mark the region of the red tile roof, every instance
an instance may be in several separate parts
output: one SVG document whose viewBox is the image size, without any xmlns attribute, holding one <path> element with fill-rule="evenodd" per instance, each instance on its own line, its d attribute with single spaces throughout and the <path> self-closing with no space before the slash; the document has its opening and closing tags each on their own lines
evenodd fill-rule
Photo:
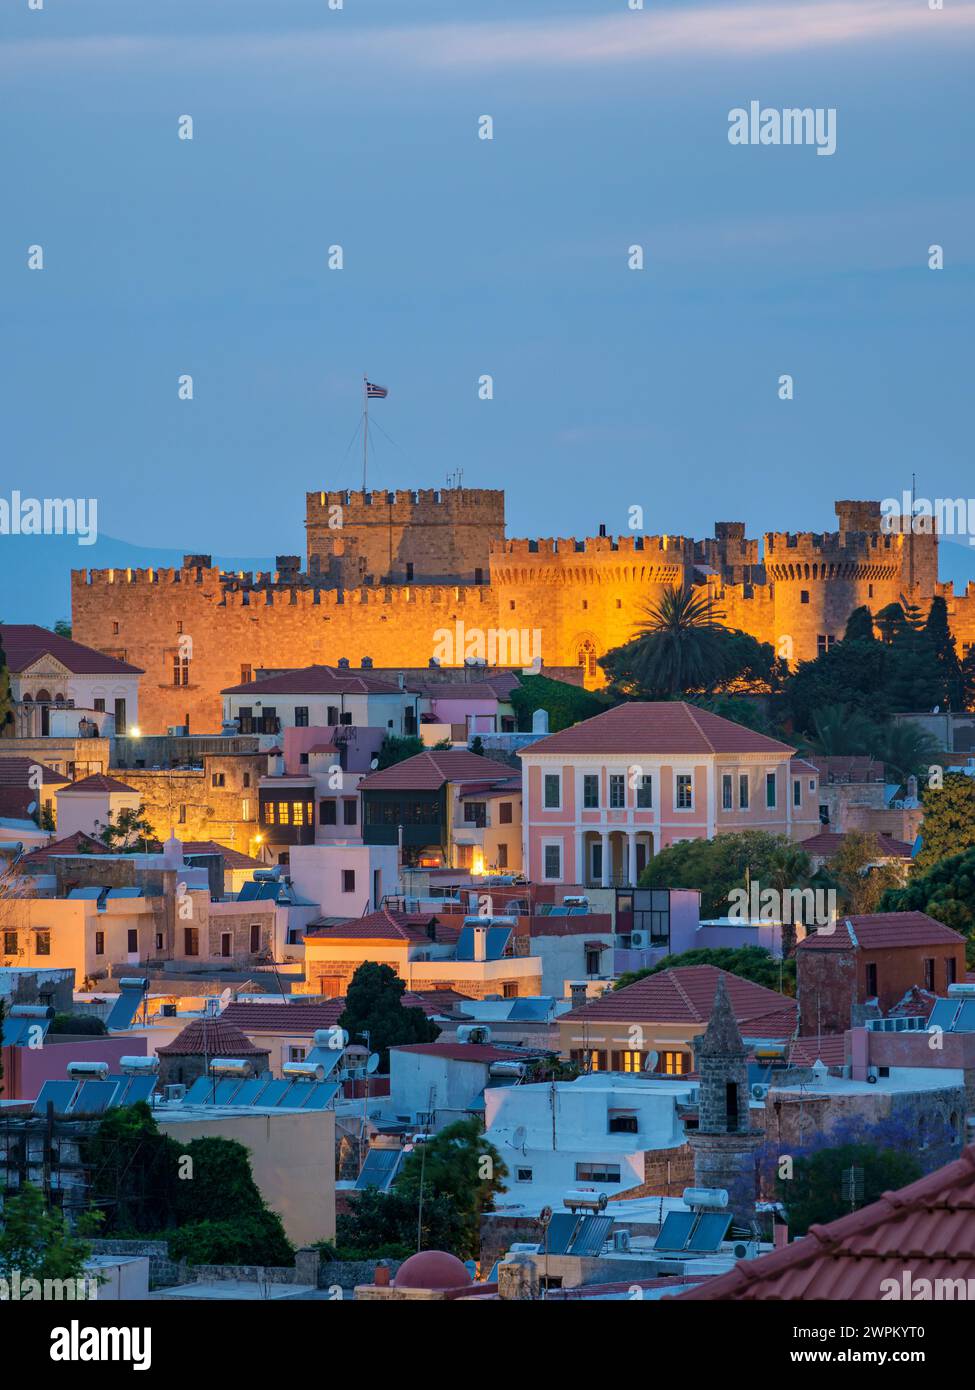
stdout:
<svg viewBox="0 0 975 1390">
<path fill-rule="evenodd" d="M 36 769 L 40 771 L 42 784 L 67 784 L 70 779 L 34 758 L 18 756 L 4 757 L 0 758 L 0 786 L 22 787 L 27 785 L 32 772 Z"/>
<path fill-rule="evenodd" d="M 101 774 L 93 774 L 69 785 L 62 790 L 59 794 L 63 795 L 76 792 L 89 793 L 104 792 L 108 793 L 123 792 L 135 794 L 136 790 L 115 778 Z"/>
<path fill-rule="evenodd" d="M 249 695 L 278 694 L 401 694 L 399 685 L 365 671 L 353 672 L 349 670 L 323 665 L 313 665 L 263 679 L 243 683 L 222 689 L 221 694 L 245 694 Z"/>
<path fill-rule="evenodd" d="M 845 1064 L 845 1033 L 796 1038 L 792 1043 L 789 1054 L 789 1065 L 799 1067 L 812 1067 L 818 1060 L 828 1067 L 841 1066 Z"/>
<path fill-rule="evenodd" d="M 201 1055 L 231 1058 L 253 1056 L 268 1056 L 267 1050 L 255 1046 L 242 1030 L 227 1019 L 226 1010 L 219 1016 L 208 1016 L 192 1020 L 170 1043 L 156 1048 L 158 1055 L 176 1056 L 181 1055 Z"/>
<path fill-rule="evenodd" d="M 404 942 L 411 944 L 436 942 L 454 943 L 459 933 L 458 927 L 438 922 L 436 914 L 409 914 L 384 908 L 363 917 L 334 925 L 318 925 L 312 922 L 304 933 L 306 939 L 359 940 L 386 940 Z M 431 935 L 431 926 L 435 934 Z"/>
<path fill-rule="evenodd" d="M 182 850 L 185 855 L 194 855 L 219 853 L 223 856 L 225 869 L 256 869 L 269 867 L 265 862 L 251 857 L 237 850 L 211 841 L 188 841 L 182 842 Z"/>
<path fill-rule="evenodd" d="M 847 839 L 847 833 L 823 831 L 801 842 L 801 848 L 808 853 L 817 856 L 831 857 L 839 851 Z M 885 833 L 867 832 L 872 834 L 878 843 L 882 855 L 886 857 L 911 859 L 913 847 L 910 843 L 897 840 Z"/>
<path fill-rule="evenodd" d="M 798 950 L 847 950 L 858 948 L 869 951 L 874 950 L 918 946 L 963 944 L 965 938 L 920 910 L 908 912 L 862 915 L 838 919 L 833 930 L 822 929 L 808 934 L 798 945 Z"/>
<path fill-rule="evenodd" d="M 539 741 L 523 750 L 523 756 L 553 753 L 697 754 L 701 755 L 743 753 L 778 755 L 795 752 L 790 746 L 686 702 L 634 702 L 625 703 Z"/>
<path fill-rule="evenodd" d="M 20 674 L 45 655 L 49 655 L 76 675 L 142 675 L 141 669 L 32 624 L 0 624 L 0 642 L 3 646 L 9 671 L 13 674 Z"/>
<path fill-rule="evenodd" d="M 443 750 L 435 749 L 422 752 L 382 770 L 369 774 L 359 784 L 360 791 L 385 790 L 437 791 L 447 782 L 469 783 L 476 781 L 491 783 L 511 780 L 512 770 L 509 766 L 464 750 Z"/>
<path fill-rule="evenodd" d="M 891 1279 L 904 1298 L 904 1280 L 907 1276 L 915 1290 L 917 1280 L 975 1280 L 975 1148 L 967 1147 L 959 1159 L 856 1212 L 823 1226 L 814 1225 L 805 1237 L 757 1259 L 739 1262 L 731 1271 L 676 1297 L 683 1299 L 878 1301 L 892 1289 L 883 1282 Z M 924 1297 L 937 1296 L 930 1287 Z"/>
<path fill-rule="evenodd" d="M 288 1004 L 240 1002 L 232 1002 L 225 1007 L 220 1017 L 246 1033 L 275 1033 L 312 1037 L 315 1031 L 334 1027 L 345 1008 L 345 997 L 336 997 L 325 1001 L 310 1003 L 293 1002 Z M 401 998 L 402 1007 L 419 1008 L 429 1017 L 449 1011 L 451 1004 L 469 998 L 451 990 L 418 993 L 406 990 Z"/>
<path fill-rule="evenodd" d="M 821 781 L 824 785 L 837 782 L 884 782 L 884 766 L 882 762 L 874 760 L 866 756 L 844 756 L 834 755 L 826 756 L 810 755 L 809 760 L 819 772 Z"/>
<path fill-rule="evenodd" d="M 76 831 L 70 835 L 31 852 L 20 860 L 18 867 L 39 864 L 45 861 L 52 855 L 67 855 L 110 854 L 111 850 L 101 842 L 81 831 Z"/>
<path fill-rule="evenodd" d="M 620 990 L 610 990 L 598 998 L 563 1015 L 559 1021 L 601 1022 L 694 1023 L 706 1025 L 710 1017 L 719 978 L 723 978 L 733 1012 L 743 1034 L 759 1037 L 789 1037 L 795 1031 L 797 1011 L 796 1001 L 711 965 L 675 967 L 644 978 Z"/>
</svg>

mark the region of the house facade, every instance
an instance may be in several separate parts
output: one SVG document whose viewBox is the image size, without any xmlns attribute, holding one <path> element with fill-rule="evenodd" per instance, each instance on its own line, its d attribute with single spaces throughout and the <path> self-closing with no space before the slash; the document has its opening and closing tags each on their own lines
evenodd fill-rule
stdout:
<svg viewBox="0 0 975 1390">
<path fill-rule="evenodd" d="M 819 831 L 818 773 L 785 744 L 684 702 L 631 702 L 532 744 L 520 752 L 523 771 L 524 873 L 534 881 L 572 883 L 596 886 L 635 885 L 654 853 L 684 839 L 709 839 L 720 833 L 760 830 L 801 841 Z"/>
</svg>

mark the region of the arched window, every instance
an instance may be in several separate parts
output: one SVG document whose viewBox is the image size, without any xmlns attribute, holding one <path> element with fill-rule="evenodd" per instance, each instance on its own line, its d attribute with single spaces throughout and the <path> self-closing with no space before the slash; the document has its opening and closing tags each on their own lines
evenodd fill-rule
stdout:
<svg viewBox="0 0 975 1390">
<path fill-rule="evenodd" d="M 597 674 L 597 655 L 595 643 L 591 638 L 585 638 L 580 641 L 577 652 L 577 664 L 583 668 L 584 677 L 595 678 Z"/>
</svg>

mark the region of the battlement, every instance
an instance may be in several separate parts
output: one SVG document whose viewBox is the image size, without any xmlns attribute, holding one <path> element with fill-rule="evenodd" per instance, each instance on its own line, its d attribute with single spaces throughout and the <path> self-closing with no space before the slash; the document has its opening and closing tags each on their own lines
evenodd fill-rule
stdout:
<svg viewBox="0 0 975 1390">
<path fill-rule="evenodd" d="M 306 493 L 306 526 L 318 526 L 329 523 L 331 508 L 342 508 L 342 527 L 360 524 L 375 524 L 381 519 L 385 525 L 391 512 L 394 519 L 410 525 L 443 524 L 450 516 L 462 514 L 466 520 L 504 525 L 504 490 L 459 488 L 408 490 L 323 490 Z"/>
<path fill-rule="evenodd" d="M 612 537 L 514 539 L 492 543 L 491 557 L 512 557 L 536 559 L 559 559 L 563 561 L 575 555 L 598 556 L 653 554 L 665 554 L 672 562 L 692 553 L 693 542 L 682 536 L 654 536 L 633 535 Z"/>
<path fill-rule="evenodd" d="M 773 558 L 790 558 L 796 554 L 834 555 L 844 559 L 866 555 L 874 555 L 887 551 L 898 554 L 904 537 L 878 532 L 765 533 L 763 538 L 766 563 Z"/>
</svg>

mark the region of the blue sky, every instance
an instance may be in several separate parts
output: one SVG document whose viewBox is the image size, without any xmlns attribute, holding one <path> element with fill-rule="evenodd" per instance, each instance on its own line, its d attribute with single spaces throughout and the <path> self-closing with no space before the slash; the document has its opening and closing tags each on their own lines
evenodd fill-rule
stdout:
<svg viewBox="0 0 975 1390">
<path fill-rule="evenodd" d="M 459 466 L 466 485 L 506 488 L 509 536 L 624 532 L 630 505 L 644 506 L 646 530 L 708 535 L 716 518 L 746 520 L 749 530 L 831 528 L 833 498 L 897 496 L 914 471 L 928 496 L 971 495 L 971 325 L 973 320 L 972 65 L 975 5 L 954 0 L 932 13 L 923 0 L 659 3 L 633 13 L 625 1 L 346 0 L 340 12 L 323 0 L 45 0 L 42 12 L 9 0 L 0 16 L 4 210 L 0 232 L 0 286 L 4 324 L 4 494 L 97 496 L 100 531 L 136 546 L 260 556 L 303 550 L 303 491 L 360 484 L 362 462 L 354 445 L 363 371 L 391 389 L 372 415 L 396 444 L 375 433 L 372 486 L 439 486 Z M 836 107 L 838 151 L 729 145 L 728 111 L 756 99 L 766 106 Z M 27 246 L 44 245 L 44 272 L 26 270 Z M 630 244 L 644 244 L 646 270 L 626 269 Z M 945 271 L 927 269 L 929 244 L 945 246 Z M 194 401 L 177 400 L 179 374 L 194 375 Z M 794 375 L 795 400 L 778 400 L 779 374 Z M 326 269 L 330 244 L 344 246 L 345 270 Z M 477 400 L 480 374 L 494 376 L 495 400 Z M 494 117 L 494 141 L 476 139 L 481 114 Z M 194 117 L 193 142 L 176 138 L 182 114 Z M 7 621 L 58 615 L 4 612 Z"/>
</svg>

